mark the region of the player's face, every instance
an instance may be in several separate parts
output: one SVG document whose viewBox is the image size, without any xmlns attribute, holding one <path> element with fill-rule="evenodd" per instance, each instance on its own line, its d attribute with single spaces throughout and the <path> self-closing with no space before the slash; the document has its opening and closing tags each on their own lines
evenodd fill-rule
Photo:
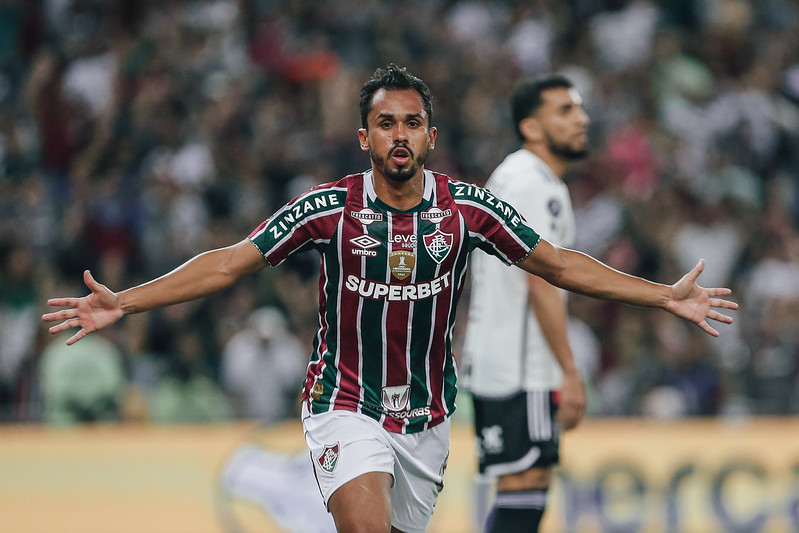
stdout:
<svg viewBox="0 0 799 533">
<path fill-rule="evenodd" d="M 542 92 L 543 103 L 535 115 L 535 119 L 539 121 L 545 142 L 550 152 L 566 160 L 580 159 L 586 155 L 588 150 L 588 137 L 587 130 L 590 120 L 582 105 L 582 99 L 574 88 L 554 88 Z"/>
<path fill-rule="evenodd" d="M 369 151 L 374 171 L 394 181 L 403 182 L 421 174 L 430 149 L 434 148 L 436 129 L 429 126 L 429 118 L 424 108 L 422 99 L 418 92 L 412 89 L 398 90 L 379 89 L 372 98 L 372 107 L 367 117 L 368 129 L 359 129 L 359 138 L 362 150 Z"/>
</svg>

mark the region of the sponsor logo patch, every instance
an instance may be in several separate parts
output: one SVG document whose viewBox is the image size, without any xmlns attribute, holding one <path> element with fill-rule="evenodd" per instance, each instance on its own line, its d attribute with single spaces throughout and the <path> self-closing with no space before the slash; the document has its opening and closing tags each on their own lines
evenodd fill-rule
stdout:
<svg viewBox="0 0 799 533">
<path fill-rule="evenodd" d="M 332 445 L 326 445 L 323 451 L 316 459 L 322 470 L 331 475 L 336 468 L 339 457 L 339 451 L 340 447 L 338 442 Z"/>
<path fill-rule="evenodd" d="M 351 253 L 355 255 L 359 255 L 373 257 L 377 257 L 377 251 L 370 249 L 383 244 L 379 240 L 367 234 L 350 239 L 351 243 L 359 248 L 352 248 Z"/>
<path fill-rule="evenodd" d="M 450 281 L 449 276 L 452 274 L 448 272 L 432 280 L 418 283 L 410 283 L 406 285 L 393 285 L 360 278 L 352 274 L 347 277 L 345 288 L 350 291 L 358 293 L 362 297 L 377 300 L 384 299 L 391 301 L 411 301 L 422 300 L 433 297 L 450 287 Z"/>
<path fill-rule="evenodd" d="M 410 391 L 410 385 L 401 385 L 397 386 L 387 386 L 382 389 L 381 398 L 381 404 L 386 410 L 388 416 L 397 419 L 404 419 L 425 416 L 430 416 L 430 406 L 425 406 L 409 409 Z"/>
<path fill-rule="evenodd" d="M 451 250 L 453 239 L 453 235 L 449 233 L 445 233 L 438 229 L 434 233 L 425 235 L 423 237 L 424 244 L 427 251 L 431 258 L 440 264 L 447 256 Z"/>
<path fill-rule="evenodd" d="M 367 234 L 350 239 L 350 242 L 361 248 L 367 249 L 375 247 L 380 245 L 381 241 Z"/>
<path fill-rule="evenodd" d="M 360 221 L 363 225 L 368 225 L 374 222 L 379 222 L 383 221 L 383 213 L 376 212 L 369 208 L 364 208 L 359 211 L 355 211 L 351 212 L 351 216 L 356 219 Z"/>
<path fill-rule="evenodd" d="M 400 280 L 404 280 L 412 273 L 416 259 L 416 254 L 413 252 L 404 250 L 400 250 L 389 253 L 389 265 L 393 276 Z"/>
<path fill-rule="evenodd" d="M 415 234 L 405 235 L 400 234 L 396 234 L 391 237 L 391 241 L 396 247 L 401 248 L 415 249 L 417 244 L 417 237 Z"/>
<path fill-rule="evenodd" d="M 450 209 L 443 210 L 437 207 L 433 207 L 428 210 L 420 213 L 420 218 L 423 220 L 427 220 L 433 223 L 437 224 L 441 222 L 446 218 L 452 215 L 452 210 Z"/>
<path fill-rule="evenodd" d="M 383 387 L 381 397 L 381 401 L 384 408 L 394 412 L 403 410 L 407 408 L 409 402 L 410 390 L 410 385 L 401 385 L 397 386 L 391 386 Z"/>
</svg>

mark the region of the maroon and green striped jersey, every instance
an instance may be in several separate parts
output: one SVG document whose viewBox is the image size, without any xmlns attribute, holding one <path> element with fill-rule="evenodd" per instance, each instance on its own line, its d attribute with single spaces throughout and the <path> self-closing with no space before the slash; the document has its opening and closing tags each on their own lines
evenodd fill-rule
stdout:
<svg viewBox="0 0 799 533">
<path fill-rule="evenodd" d="M 319 287 L 319 324 L 302 397 L 313 414 L 335 409 L 359 411 L 379 421 L 389 432 L 412 433 L 437 425 L 453 413 L 455 406 L 457 370 L 450 340 L 470 252 L 478 247 L 510 264 L 520 261 L 534 249 L 540 239 L 513 207 L 478 186 L 456 181 L 440 173 L 425 171 L 423 201 L 408 212 L 393 209 L 376 197 L 371 170 L 316 187 L 297 197 L 256 228 L 249 237 L 271 266 L 277 266 L 293 253 L 315 248 L 321 255 Z"/>
</svg>

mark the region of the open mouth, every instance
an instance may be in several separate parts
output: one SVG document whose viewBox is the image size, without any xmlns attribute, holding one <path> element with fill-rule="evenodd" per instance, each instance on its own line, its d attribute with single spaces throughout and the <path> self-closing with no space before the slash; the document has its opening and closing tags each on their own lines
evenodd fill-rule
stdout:
<svg viewBox="0 0 799 533">
<path fill-rule="evenodd" d="M 389 155 L 394 163 L 398 166 L 402 166 L 406 165 L 411 158 L 411 152 L 407 148 L 401 147 L 397 147 L 392 149 Z"/>
</svg>

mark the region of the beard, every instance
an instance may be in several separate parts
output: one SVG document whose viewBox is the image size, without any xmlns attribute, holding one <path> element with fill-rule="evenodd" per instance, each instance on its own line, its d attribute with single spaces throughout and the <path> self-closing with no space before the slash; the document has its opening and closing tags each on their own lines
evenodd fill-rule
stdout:
<svg viewBox="0 0 799 533">
<path fill-rule="evenodd" d="M 408 163 L 402 168 L 390 168 L 388 163 L 395 148 L 391 149 L 386 158 L 379 157 L 374 151 L 370 149 L 370 157 L 373 163 L 374 167 L 382 173 L 388 178 L 396 182 L 404 182 L 411 179 L 425 163 L 430 151 L 426 148 L 419 152 L 418 156 L 414 156 L 413 152 L 409 148 L 402 146 L 408 151 L 410 155 Z"/>
<path fill-rule="evenodd" d="M 575 161 L 585 158 L 589 152 L 587 145 L 584 145 L 580 147 L 575 147 L 570 144 L 556 141 L 548 134 L 546 134 L 547 143 L 550 151 L 555 155 L 562 158 L 567 161 Z"/>
</svg>

